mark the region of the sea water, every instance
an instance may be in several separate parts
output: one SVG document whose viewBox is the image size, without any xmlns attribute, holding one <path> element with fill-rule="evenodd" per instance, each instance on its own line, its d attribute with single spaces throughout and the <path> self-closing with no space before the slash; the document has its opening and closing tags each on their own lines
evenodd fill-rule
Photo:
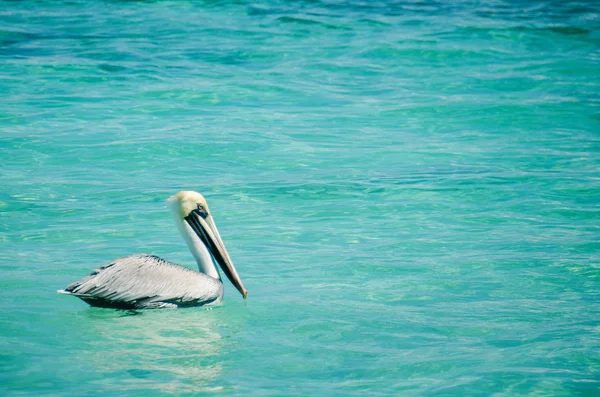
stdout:
<svg viewBox="0 0 600 397">
<path fill-rule="evenodd" d="M 324 396 L 598 396 L 600 381 L 600 5 L 591 1 L 123 1 L 71 1 L 0 1 L 0 394 L 14 396 L 161 396 L 165 395 Z M 250 295 L 246 302 L 227 280 L 221 307 L 129 312 L 92 308 L 76 298 L 55 293 L 112 259 L 134 253 L 149 253 L 194 268 L 194 262 L 172 221 L 164 200 L 183 188 L 205 194 L 223 240 Z"/>
</svg>

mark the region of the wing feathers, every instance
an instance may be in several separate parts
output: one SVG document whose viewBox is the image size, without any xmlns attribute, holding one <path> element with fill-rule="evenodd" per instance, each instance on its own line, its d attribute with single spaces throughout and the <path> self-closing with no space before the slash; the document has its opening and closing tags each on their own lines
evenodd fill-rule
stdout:
<svg viewBox="0 0 600 397">
<path fill-rule="evenodd" d="M 139 308 L 170 307 L 200 305 L 213 302 L 222 296 L 222 283 L 218 280 L 201 273 L 166 261 L 151 255 L 140 254 L 117 259 L 95 270 L 88 276 L 81 280 L 71 284 L 62 292 L 75 295 L 95 306 L 127 308 Z"/>
</svg>

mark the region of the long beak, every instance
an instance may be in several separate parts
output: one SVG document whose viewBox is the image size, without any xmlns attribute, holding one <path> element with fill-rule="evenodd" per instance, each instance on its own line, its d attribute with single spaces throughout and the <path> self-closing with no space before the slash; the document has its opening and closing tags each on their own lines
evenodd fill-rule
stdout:
<svg viewBox="0 0 600 397">
<path fill-rule="evenodd" d="M 247 298 L 247 292 L 240 278 L 222 241 L 217 228 L 210 214 L 204 213 L 201 215 L 193 211 L 185 219 L 204 244 L 211 253 L 229 280 L 238 290 L 244 298 Z"/>
</svg>

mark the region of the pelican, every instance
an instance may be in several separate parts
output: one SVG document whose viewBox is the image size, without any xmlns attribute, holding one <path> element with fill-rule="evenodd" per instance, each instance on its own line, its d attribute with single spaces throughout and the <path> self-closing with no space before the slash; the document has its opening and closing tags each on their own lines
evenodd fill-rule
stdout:
<svg viewBox="0 0 600 397">
<path fill-rule="evenodd" d="M 179 231 L 196 261 L 200 271 L 193 270 L 147 254 L 136 254 L 116 259 L 95 270 L 88 276 L 69 285 L 58 293 L 76 296 L 92 306 L 108 308 L 129 309 L 172 308 L 190 306 L 212 305 L 221 302 L 223 295 L 223 285 L 215 263 L 219 264 L 223 272 L 245 299 L 247 292 L 226 250 L 210 212 L 207 202 L 201 194 L 191 191 L 181 191 L 167 200 Z"/>
</svg>

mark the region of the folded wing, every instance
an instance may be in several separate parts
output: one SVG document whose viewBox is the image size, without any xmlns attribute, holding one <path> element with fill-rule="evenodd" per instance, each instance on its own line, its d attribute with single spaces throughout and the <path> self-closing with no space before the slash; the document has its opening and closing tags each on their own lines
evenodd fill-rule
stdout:
<svg viewBox="0 0 600 397">
<path fill-rule="evenodd" d="M 88 276 L 79 281 L 71 284 L 63 291 L 58 292 L 74 295 L 94 306 L 125 309 L 171 307 L 196 306 L 213 303 L 221 299 L 223 292 L 223 285 L 219 280 L 179 265 L 174 264 L 152 255 L 140 254 L 116 259 L 97 269 Z"/>
</svg>

